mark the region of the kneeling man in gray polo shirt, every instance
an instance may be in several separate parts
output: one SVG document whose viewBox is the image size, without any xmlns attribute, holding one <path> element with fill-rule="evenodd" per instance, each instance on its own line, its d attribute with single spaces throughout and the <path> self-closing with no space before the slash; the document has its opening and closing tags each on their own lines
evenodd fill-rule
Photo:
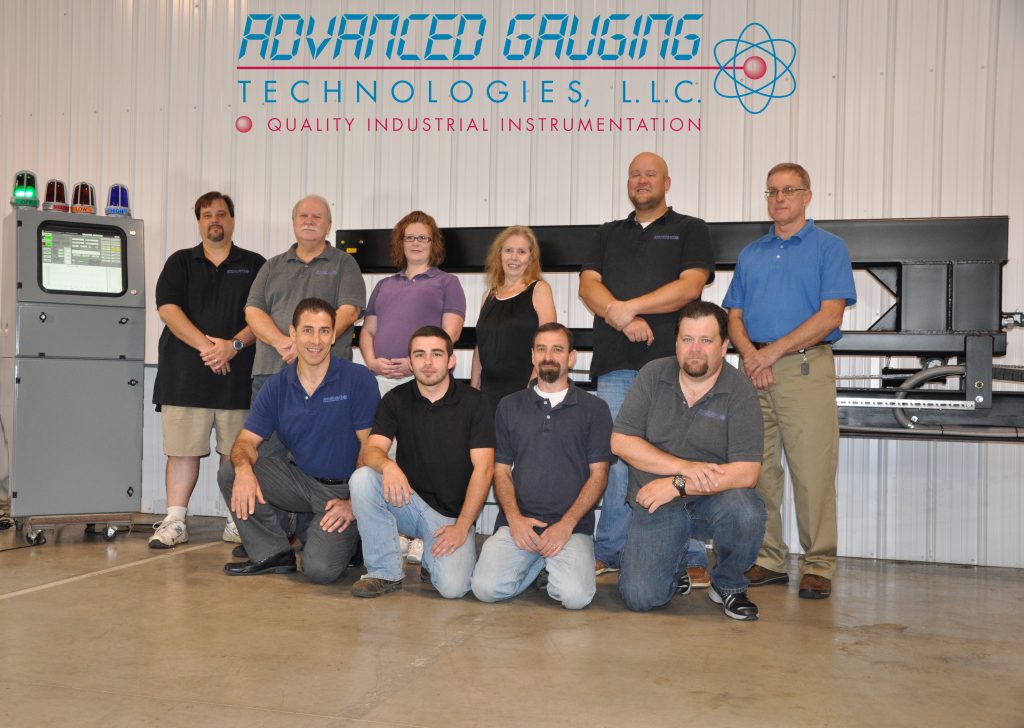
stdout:
<svg viewBox="0 0 1024 728">
<path fill-rule="evenodd" d="M 494 493 L 501 507 L 494 534 L 485 542 L 473 575 L 472 588 L 476 598 L 488 603 L 513 597 L 524 591 L 544 568 L 548 571 L 547 594 L 568 609 L 583 609 L 595 595 L 594 508 L 606 488 L 611 459 L 610 442 L 612 419 L 607 403 L 573 385 L 567 374 L 576 362 L 572 332 L 558 322 L 541 325 L 533 339 L 532 360 L 539 377 L 529 387 L 504 398 L 497 407 Z"/>
<path fill-rule="evenodd" d="M 739 620 L 756 620 L 759 609 L 746 597 L 748 583 L 744 573 L 756 560 L 767 517 L 763 500 L 755 490 L 763 451 L 763 423 L 757 394 L 751 383 L 724 359 L 727 350 L 728 317 L 724 310 L 713 304 L 695 300 L 682 309 L 678 322 L 674 357 L 661 358 L 642 367 L 622 406 L 612 432 L 612 450 L 629 465 L 629 498 L 632 514 L 622 561 L 619 588 L 627 608 L 642 612 L 668 603 L 676 593 L 680 577 L 686 573 L 685 550 L 690 537 L 714 541 L 716 563 L 711 572 L 710 600 L 722 606 L 727 616 Z"/>
</svg>

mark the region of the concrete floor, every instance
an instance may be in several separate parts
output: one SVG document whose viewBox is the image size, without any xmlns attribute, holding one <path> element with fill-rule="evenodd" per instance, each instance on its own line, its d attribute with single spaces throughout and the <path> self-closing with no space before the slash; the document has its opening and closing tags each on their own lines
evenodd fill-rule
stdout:
<svg viewBox="0 0 1024 728">
<path fill-rule="evenodd" d="M 596 601 L 584 612 L 568 613 L 534 590 L 508 604 L 483 605 L 471 597 L 447 603 L 420 582 L 410 566 L 404 591 L 373 601 L 354 600 L 348 592 L 355 574 L 330 587 L 315 586 L 291 576 L 229 578 L 220 571 L 232 547 L 219 541 L 220 521 L 193 518 L 191 543 L 163 553 L 146 548 L 146 533 L 121 534 L 112 544 L 68 526 L 59 541 L 22 549 L 12 530 L 1 533 L 0 558 L 0 706 L 6 725 L 103 726 L 683 726 L 1024 726 L 1024 639 L 1020 615 L 1024 601 L 1024 576 L 1017 570 L 842 560 L 832 599 L 822 602 L 799 600 L 794 587 L 767 586 L 750 591 L 762 612 L 757 623 L 734 622 L 698 590 L 654 614 L 631 614 L 618 601 L 614 576 L 601 577 Z"/>
</svg>

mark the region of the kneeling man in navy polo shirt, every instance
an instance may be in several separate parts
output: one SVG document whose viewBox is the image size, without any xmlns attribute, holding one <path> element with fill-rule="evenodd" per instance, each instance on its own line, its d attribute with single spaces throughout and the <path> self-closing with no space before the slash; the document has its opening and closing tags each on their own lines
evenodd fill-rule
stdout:
<svg viewBox="0 0 1024 728">
<path fill-rule="evenodd" d="M 306 298 L 297 305 L 289 328 L 297 360 L 269 378 L 253 402 L 251 412 L 231 451 L 231 460 L 217 473 L 221 493 L 234 514 L 249 561 L 228 563 L 223 569 L 232 576 L 296 571 L 296 558 L 282 525 L 282 515 L 291 512 L 313 514 L 302 557 L 302 572 L 313 582 L 325 584 L 340 578 L 354 553 L 358 542 L 347 481 L 356 467 L 362 445 L 366 442 L 380 396 L 375 378 L 366 367 L 330 356 L 335 337 L 335 308 L 320 298 Z M 276 432 L 290 456 L 259 457 L 259 445 Z"/>
<path fill-rule="evenodd" d="M 757 394 L 752 384 L 724 359 L 728 345 L 728 317 L 724 310 L 709 302 L 693 301 L 681 310 L 677 326 L 675 356 L 655 360 L 642 367 L 620 410 L 613 429 L 612 450 L 629 465 L 629 500 L 632 510 L 618 586 L 627 608 L 642 612 L 668 603 L 680 588 L 680 594 L 689 591 L 689 581 L 679 581 L 686 573 L 686 550 L 690 537 L 713 540 L 717 562 L 711 572 L 710 600 L 723 606 L 726 615 L 737 620 L 757 620 L 758 607 L 746 597 L 748 582 L 744 573 L 755 562 L 765 529 L 766 511 L 762 496 L 755 491 L 763 450 L 763 423 Z"/>
<path fill-rule="evenodd" d="M 367 574 L 353 585 L 353 596 L 375 597 L 401 589 L 404 572 L 398 532 L 425 541 L 421 578 L 428 579 L 445 598 L 459 598 L 469 591 L 476 555 L 473 527 L 489 490 L 494 468 L 494 426 L 489 406 L 479 391 L 454 379 L 449 371 L 456 365 L 452 340 L 442 328 L 426 325 L 413 333 L 409 345 L 410 366 L 414 379 L 386 393 L 379 406 L 364 453 L 366 466 L 354 472 L 351 481 L 352 505 L 357 520 Z M 387 457 L 392 442 L 397 437 L 396 460 Z"/>
<path fill-rule="evenodd" d="M 494 534 L 484 544 L 473 577 L 473 592 L 480 601 L 494 602 L 518 595 L 532 583 L 542 568 L 548 570 L 547 594 L 568 609 L 582 609 L 590 603 L 596 591 L 593 509 L 605 490 L 611 459 L 610 441 L 612 420 L 608 404 L 575 386 L 567 375 L 575 363 L 572 332 L 560 323 L 547 323 L 538 329 L 533 339 L 532 360 L 539 377 L 529 387 L 506 397 L 498 405 L 496 417 L 495 494 L 502 508 Z"/>
</svg>

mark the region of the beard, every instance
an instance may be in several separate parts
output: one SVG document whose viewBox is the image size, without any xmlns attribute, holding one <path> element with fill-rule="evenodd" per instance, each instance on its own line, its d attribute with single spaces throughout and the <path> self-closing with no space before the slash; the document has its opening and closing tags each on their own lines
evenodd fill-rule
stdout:
<svg viewBox="0 0 1024 728">
<path fill-rule="evenodd" d="M 690 376 L 696 378 L 700 378 L 706 376 L 709 371 L 709 366 L 708 362 L 705 358 L 704 360 L 687 360 L 684 364 L 683 370 Z"/>
<path fill-rule="evenodd" d="M 224 228 L 220 227 L 221 228 L 211 228 L 211 229 L 208 235 L 210 242 L 220 242 L 224 240 L 225 236 Z"/>
<path fill-rule="evenodd" d="M 560 366 L 553 362 L 542 362 L 538 367 L 538 378 L 545 382 L 550 384 L 556 382 L 560 377 L 562 373 Z"/>
</svg>

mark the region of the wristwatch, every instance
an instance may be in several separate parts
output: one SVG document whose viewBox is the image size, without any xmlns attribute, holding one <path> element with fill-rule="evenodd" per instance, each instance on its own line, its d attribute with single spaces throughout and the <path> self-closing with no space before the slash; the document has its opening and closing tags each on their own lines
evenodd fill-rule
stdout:
<svg viewBox="0 0 1024 728">
<path fill-rule="evenodd" d="M 687 498 L 686 485 L 686 476 L 679 474 L 672 477 L 672 484 L 676 489 L 680 498 Z"/>
<path fill-rule="evenodd" d="M 241 340 L 236 338 L 232 340 L 232 346 L 236 352 L 241 352 L 244 348 L 244 344 Z"/>
</svg>

